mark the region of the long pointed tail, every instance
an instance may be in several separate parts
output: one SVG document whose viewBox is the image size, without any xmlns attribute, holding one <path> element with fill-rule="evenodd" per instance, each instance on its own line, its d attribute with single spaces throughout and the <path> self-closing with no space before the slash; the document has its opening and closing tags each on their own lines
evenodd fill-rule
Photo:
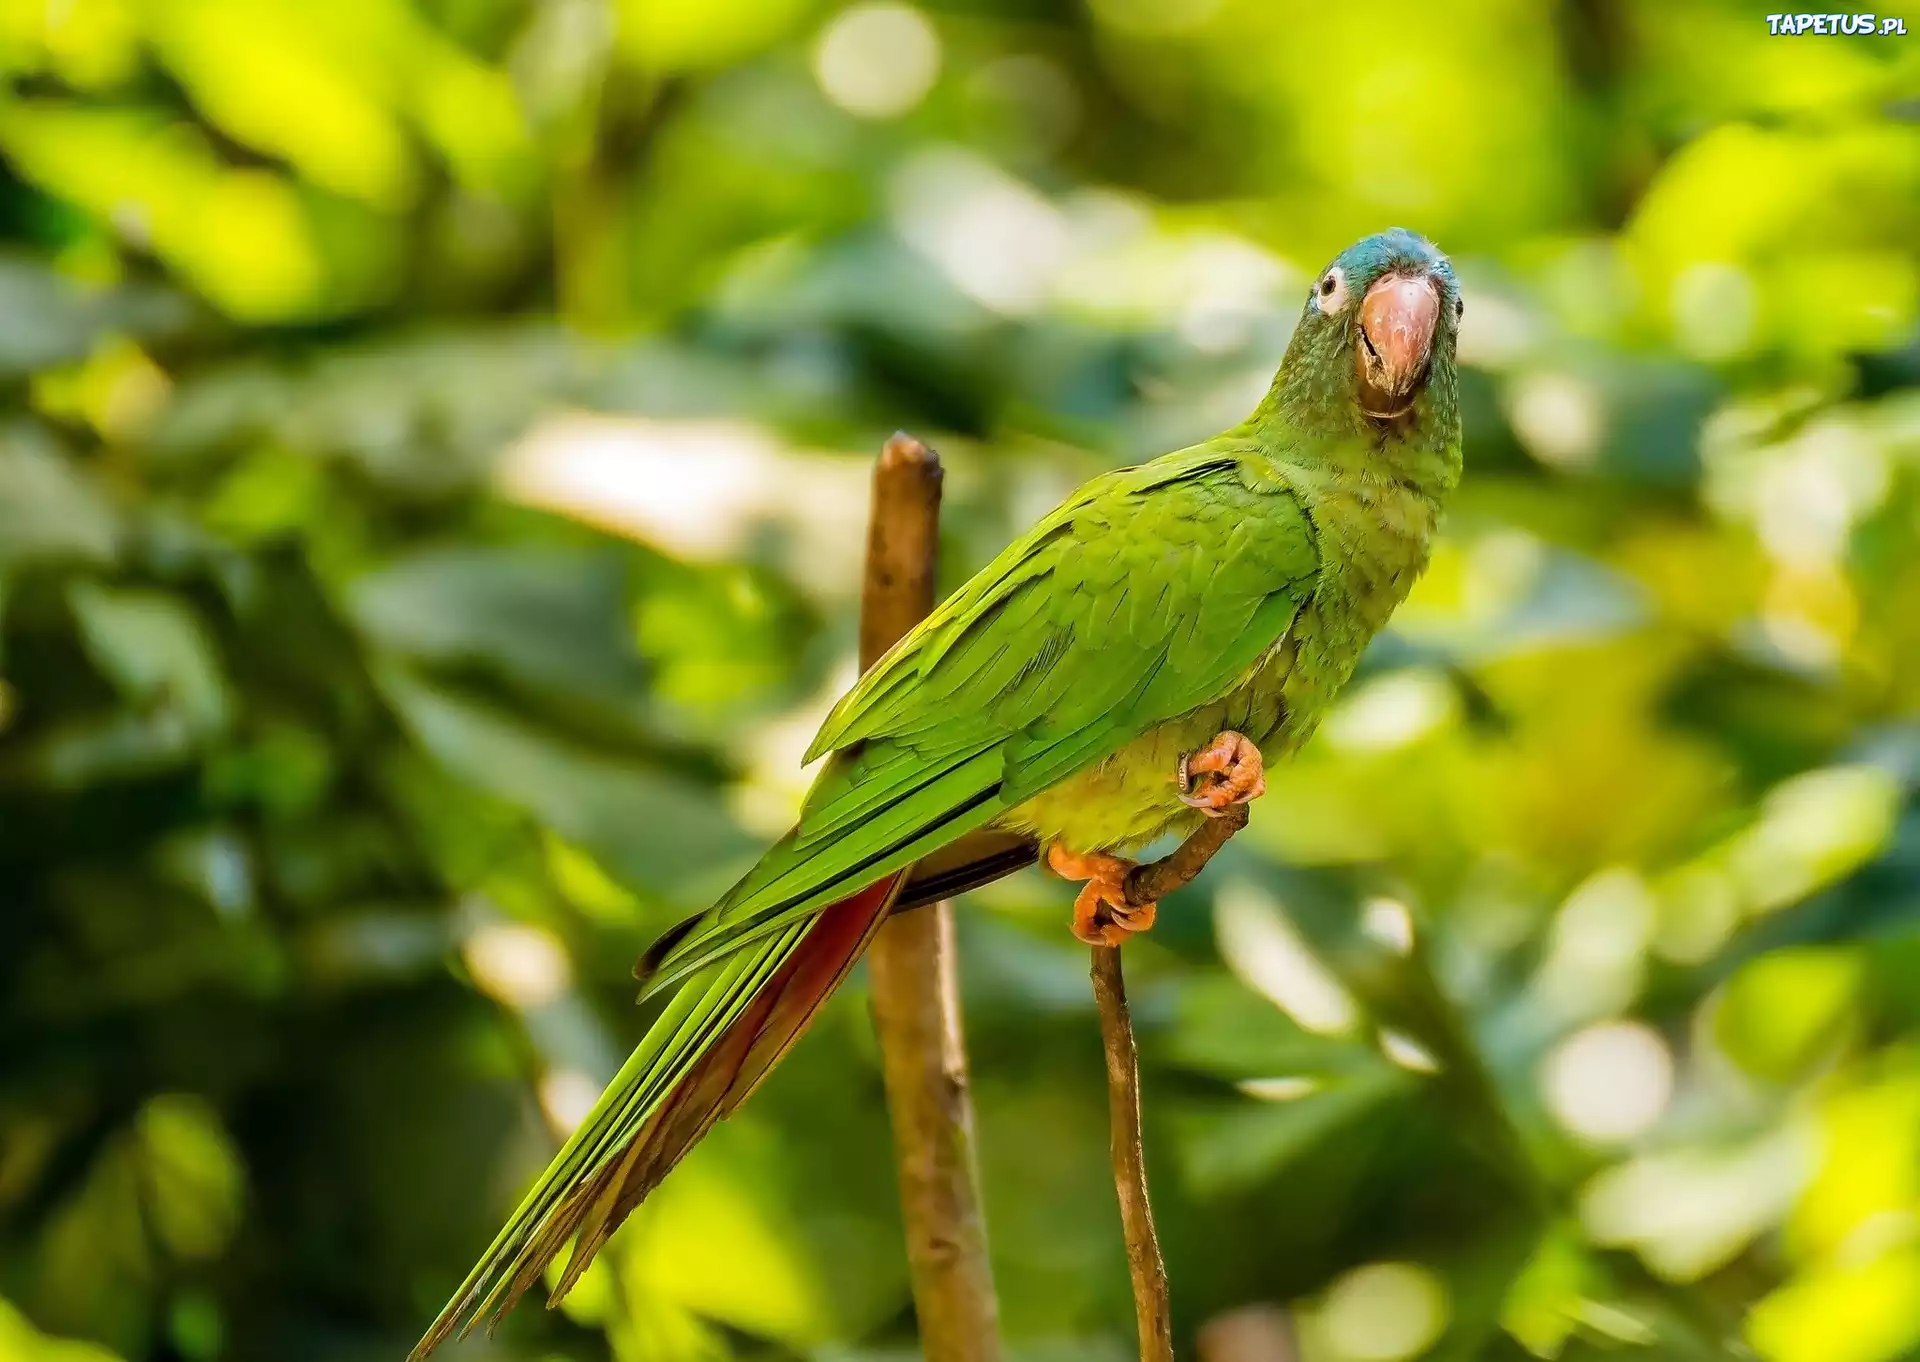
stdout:
<svg viewBox="0 0 1920 1362">
<path fill-rule="evenodd" d="M 854 964 L 890 910 L 905 878 L 904 871 L 875 883 L 713 965 L 684 985 L 410 1355 L 418 1362 L 457 1332 L 463 1335 L 483 1318 L 500 1319 L 541 1276 L 571 1239 L 575 1248 L 549 1302 L 564 1296 L 616 1228 L 716 1121 L 731 1113 L 778 1062 Z"/>
</svg>

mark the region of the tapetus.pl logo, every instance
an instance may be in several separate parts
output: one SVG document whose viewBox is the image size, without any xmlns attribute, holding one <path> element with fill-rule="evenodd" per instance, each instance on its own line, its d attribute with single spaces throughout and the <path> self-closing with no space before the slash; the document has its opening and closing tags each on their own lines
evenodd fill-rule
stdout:
<svg viewBox="0 0 1920 1362">
<path fill-rule="evenodd" d="M 1900 36 L 1907 32 L 1905 20 L 1895 16 L 1879 16 L 1869 13 L 1851 14 L 1773 14 L 1765 16 L 1770 32 L 1776 35 L 1867 35 Z"/>
</svg>

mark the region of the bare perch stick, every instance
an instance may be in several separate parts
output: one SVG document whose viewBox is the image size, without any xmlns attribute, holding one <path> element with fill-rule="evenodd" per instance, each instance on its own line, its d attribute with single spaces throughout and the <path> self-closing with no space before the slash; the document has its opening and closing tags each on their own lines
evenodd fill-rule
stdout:
<svg viewBox="0 0 1920 1362">
<path fill-rule="evenodd" d="M 1109 1102 L 1110 1152 L 1120 1208 L 1136 1312 L 1141 1362 L 1173 1362 L 1171 1315 L 1167 1277 L 1150 1206 L 1141 1130 L 1138 1060 L 1118 947 L 1092 947 L 1092 977 L 1104 1045 Z"/>
<path fill-rule="evenodd" d="M 1209 819 L 1166 856 L 1153 862 L 1134 867 L 1127 875 L 1124 886 L 1128 903 L 1136 905 L 1157 902 L 1191 882 L 1230 838 L 1246 826 L 1249 816 L 1246 804 L 1234 804 Z"/>
<path fill-rule="evenodd" d="M 973 1121 L 954 960 L 951 905 L 941 901 L 926 911 L 895 915 L 881 928 L 868 953 L 873 1010 L 897 1155 L 913 1293 L 925 1362 L 999 1362 L 998 1310 L 987 1253 L 974 1152 Z M 888 441 L 876 466 L 860 629 L 861 665 L 868 667 L 933 607 L 941 469 L 936 453 L 911 436 L 897 434 Z"/>
<path fill-rule="evenodd" d="M 1170 1297 L 1165 1267 L 1152 1215 L 1142 1141 L 1138 1057 L 1125 989 L 1120 947 L 1093 946 L 1091 976 L 1100 1019 L 1108 1085 L 1111 1159 L 1124 1232 L 1142 1362 L 1173 1362 Z M 1167 857 L 1132 869 L 1125 882 L 1126 899 L 1133 903 L 1155 902 L 1191 881 L 1219 849 L 1247 823 L 1247 807 L 1236 804 L 1201 826 Z"/>
</svg>

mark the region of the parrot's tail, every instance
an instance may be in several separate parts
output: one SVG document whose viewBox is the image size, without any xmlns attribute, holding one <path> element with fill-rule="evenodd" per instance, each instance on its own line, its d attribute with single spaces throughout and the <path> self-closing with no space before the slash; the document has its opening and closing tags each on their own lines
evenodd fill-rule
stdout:
<svg viewBox="0 0 1920 1362">
<path fill-rule="evenodd" d="M 885 878 L 703 971 L 683 987 L 508 1222 L 409 1358 L 417 1362 L 457 1332 L 463 1335 L 482 1319 L 499 1320 L 542 1275 L 571 1239 L 574 1249 L 549 1298 L 550 1306 L 566 1294 L 615 1230 L 713 1124 L 736 1109 L 783 1056 L 851 968 L 892 908 L 906 876 L 903 872 Z"/>
</svg>

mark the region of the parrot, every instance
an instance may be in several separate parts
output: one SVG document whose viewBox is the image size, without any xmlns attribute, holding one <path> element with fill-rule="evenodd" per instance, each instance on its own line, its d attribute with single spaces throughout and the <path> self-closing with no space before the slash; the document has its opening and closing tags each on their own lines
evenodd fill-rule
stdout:
<svg viewBox="0 0 1920 1362">
<path fill-rule="evenodd" d="M 1461 477 L 1463 454 L 1455 353 L 1464 302 L 1450 260 L 1423 236 L 1397 227 L 1354 242 L 1314 279 L 1272 385 L 1245 422 L 1194 446 L 1092 478 L 968 580 L 862 674 L 826 717 L 805 759 L 826 758 L 791 829 L 713 906 L 665 933 L 637 966 L 646 996 L 681 985 L 412 1353 L 413 1362 L 486 1318 L 498 1322 L 572 1243 L 548 1298 L 556 1305 L 621 1223 L 714 1123 L 737 1108 L 790 1048 L 891 912 L 954 895 L 1038 861 L 1080 883 L 1070 929 L 1082 941 L 1110 947 L 1154 926 L 1156 907 L 1127 901 L 1128 854 L 1262 795 L 1266 763 L 1293 752 L 1312 734 L 1366 649 L 1426 566 L 1444 506 Z"/>
</svg>

